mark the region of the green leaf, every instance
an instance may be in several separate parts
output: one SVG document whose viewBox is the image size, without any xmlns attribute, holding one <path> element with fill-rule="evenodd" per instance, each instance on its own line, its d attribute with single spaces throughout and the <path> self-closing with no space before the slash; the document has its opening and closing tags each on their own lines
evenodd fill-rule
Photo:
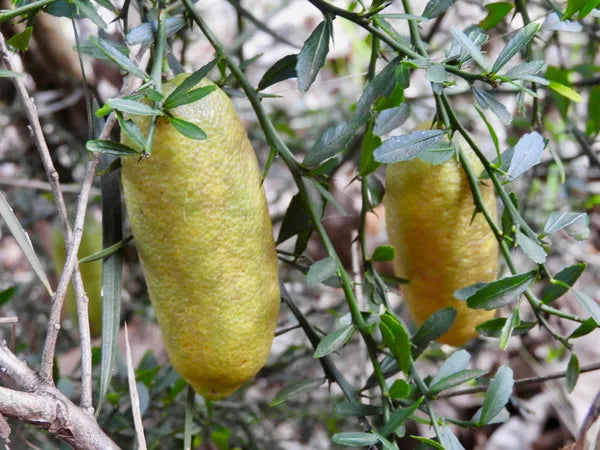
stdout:
<svg viewBox="0 0 600 450">
<path fill-rule="evenodd" d="M 0 306 L 3 305 L 9 301 L 13 296 L 17 289 L 13 286 L 10 287 L 5 289 L 1 291 L 0 292 Z"/>
<path fill-rule="evenodd" d="M 399 106 L 386 109 L 381 111 L 376 118 L 373 133 L 378 136 L 382 136 L 392 131 L 404 123 L 410 114 L 410 107 L 408 103 L 403 103 Z"/>
<path fill-rule="evenodd" d="M 466 369 L 454 373 L 443 378 L 431 385 L 428 391 L 430 395 L 435 395 L 444 390 L 460 385 L 473 379 L 479 378 L 488 372 L 484 370 L 480 370 Z"/>
<path fill-rule="evenodd" d="M 333 352 L 337 351 L 351 339 L 356 329 L 353 325 L 348 325 L 333 332 L 322 338 L 314 353 L 314 358 L 321 358 L 328 355 Z"/>
<path fill-rule="evenodd" d="M 430 387 L 436 384 L 441 380 L 458 372 L 463 371 L 467 368 L 471 357 L 469 353 L 465 350 L 458 350 L 449 357 L 443 364 L 440 368 L 438 372 L 433 378 L 430 383 Z"/>
<path fill-rule="evenodd" d="M 567 392 L 571 393 L 574 389 L 578 380 L 579 374 L 579 362 L 577 357 L 575 353 L 572 353 L 567 368 L 565 380 L 566 384 Z"/>
<path fill-rule="evenodd" d="M 500 332 L 499 341 L 499 347 L 501 350 L 505 350 L 509 342 L 511 336 L 516 326 L 518 326 L 520 322 L 519 309 L 515 308 L 512 313 L 510 317 L 506 321 Z"/>
<path fill-rule="evenodd" d="M 411 391 L 410 386 L 406 381 L 401 379 L 397 379 L 392 384 L 388 391 L 390 397 L 396 399 L 400 399 L 408 397 Z"/>
<path fill-rule="evenodd" d="M 144 71 L 139 68 L 113 44 L 110 41 L 102 40 L 94 36 L 90 36 L 89 41 L 95 46 L 110 60 L 119 66 L 123 70 L 130 73 L 143 80 L 147 80 L 149 77 Z"/>
<path fill-rule="evenodd" d="M 371 123 L 369 123 L 363 136 L 363 141 L 362 139 L 360 158 L 358 172 L 360 176 L 365 177 L 379 168 L 381 164 L 375 161 L 373 155 L 374 150 L 382 144 L 381 138 L 373 133 L 373 127 Z"/>
<path fill-rule="evenodd" d="M 306 282 L 310 285 L 319 283 L 335 275 L 337 271 L 337 263 L 335 257 L 330 256 L 313 263 L 310 267 L 306 276 Z"/>
<path fill-rule="evenodd" d="M 258 84 L 258 91 L 262 90 L 274 84 L 287 79 L 297 77 L 296 70 L 297 60 L 298 56 L 295 54 L 290 55 L 287 55 L 275 62 L 264 74 Z"/>
<path fill-rule="evenodd" d="M 446 450 L 443 445 L 432 439 L 421 436 L 411 435 L 410 437 L 421 442 L 426 445 L 433 447 L 439 450 Z"/>
<path fill-rule="evenodd" d="M 290 399 L 291 398 L 301 394 L 313 391 L 316 389 L 326 381 L 326 378 L 320 378 L 318 379 L 304 380 L 293 382 L 289 384 L 277 393 L 273 400 L 271 401 L 270 406 L 275 406 L 280 404 Z"/>
<path fill-rule="evenodd" d="M 20 16 L 26 16 L 28 13 L 32 17 L 41 9 L 50 5 L 57 0 L 38 0 L 13 9 L 0 10 L 0 24 L 12 18 Z M 14 1 L 13 4 L 17 4 Z"/>
<path fill-rule="evenodd" d="M 571 333 L 568 337 L 569 340 L 584 336 L 590 333 L 595 330 L 598 326 L 593 318 L 589 318 L 583 322 L 580 326 Z"/>
<path fill-rule="evenodd" d="M 548 235 L 575 224 L 583 225 L 588 231 L 587 233 L 583 233 L 584 239 L 587 238 L 587 234 L 589 234 L 589 217 L 586 213 L 568 212 L 552 212 L 548 218 L 544 226 L 543 235 Z"/>
<path fill-rule="evenodd" d="M 430 342 L 438 338 L 447 332 L 451 327 L 456 319 L 457 311 L 451 307 L 447 307 L 439 310 L 430 315 L 421 325 L 412 338 L 413 347 L 412 354 L 413 359 L 417 359 L 425 349 L 426 349 Z"/>
<path fill-rule="evenodd" d="M 172 94 L 165 100 L 164 107 L 169 110 L 180 106 L 195 102 L 205 97 L 216 90 L 218 86 L 212 85 L 208 85 L 195 89 L 183 92 L 181 92 L 174 96 Z"/>
<path fill-rule="evenodd" d="M 441 436 L 441 442 L 445 450 L 465 450 L 461 443 L 448 426 L 443 426 Z"/>
<path fill-rule="evenodd" d="M 588 112 L 588 119 L 586 127 L 587 134 L 590 135 L 595 134 L 600 132 L 600 115 L 597 114 L 597 111 L 600 111 L 600 85 L 596 85 L 589 91 Z"/>
<path fill-rule="evenodd" d="M 514 4 L 500 1 L 499 2 L 490 3 L 484 6 L 488 11 L 487 15 L 479 24 L 480 27 L 486 30 L 493 28 L 500 23 L 509 12 L 514 8 Z"/>
<path fill-rule="evenodd" d="M 586 310 L 598 325 L 600 325 L 600 305 L 593 299 L 586 294 L 580 291 L 573 289 L 573 292 L 580 303 Z"/>
<path fill-rule="evenodd" d="M 542 293 L 542 302 L 548 304 L 559 298 L 568 291 L 568 287 L 572 287 L 580 276 L 586 269 L 586 263 L 579 263 L 567 267 L 561 270 L 554 278 L 559 283 L 551 281 L 549 285 L 545 287 Z"/>
<path fill-rule="evenodd" d="M 91 140 L 86 142 L 86 150 L 93 152 L 99 153 L 112 154 L 122 156 L 131 156 L 135 155 L 139 157 L 140 153 L 134 149 L 123 144 L 107 140 Z"/>
<path fill-rule="evenodd" d="M 137 125 L 133 121 L 129 119 L 125 120 L 121 112 L 117 110 L 117 118 L 122 131 L 126 134 L 128 138 L 132 140 L 135 145 L 142 151 L 147 151 L 147 142 L 141 131 Z"/>
<path fill-rule="evenodd" d="M 403 324 L 397 319 L 389 313 L 385 313 L 380 318 L 380 327 L 384 338 L 384 342 L 396 359 L 400 368 L 406 375 L 410 373 L 411 359 L 410 338 Z"/>
<path fill-rule="evenodd" d="M 466 299 L 467 304 L 470 308 L 492 310 L 514 302 L 528 287 L 535 278 L 537 272 L 532 271 L 508 277 L 486 284 Z"/>
<path fill-rule="evenodd" d="M 162 115 L 161 111 L 147 104 L 128 99 L 118 98 L 112 98 L 107 100 L 107 103 L 110 108 L 134 115 L 149 116 Z"/>
<path fill-rule="evenodd" d="M 371 109 L 376 100 L 382 97 L 387 97 L 393 93 L 393 91 L 398 84 L 402 85 L 400 58 L 395 58 L 382 69 L 366 86 L 358 101 L 352 118 L 349 122 L 349 127 L 355 129 L 363 125 L 371 116 Z"/>
<path fill-rule="evenodd" d="M 150 45 L 154 42 L 157 29 L 157 21 L 153 21 L 149 22 L 146 22 L 129 30 L 126 35 L 125 40 L 130 45 Z M 173 35 L 184 27 L 186 23 L 185 19 L 178 17 L 167 17 L 165 25 L 167 38 Z"/>
<path fill-rule="evenodd" d="M 429 0 L 422 14 L 423 17 L 431 19 L 437 17 L 446 12 L 446 10 L 456 2 L 456 0 Z"/>
<path fill-rule="evenodd" d="M 207 138 L 206 133 L 198 126 L 192 123 L 176 117 L 169 116 L 168 119 L 171 124 L 176 128 L 178 132 L 187 137 L 191 139 L 198 140 L 203 140 Z"/>
<path fill-rule="evenodd" d="M 378 246 L 374 251 L 370 259 L 372 261 L 392 261 L 395 257 L 395 251 L 394 247 L 390 246 Z"/>
<path fill-rule="evenodd" d="M 498 56 L 492 67 L 491 72 L 496 73 L 517 53 L 523 48 L 525 47 L 538 31 L 540 26 L 538 23 L 532 22 L 518 31 L 509 41 Z"/>
<path fill-rule="evenodd" d="M 545 62 L 540 60 L 533 61 L 529 61 L 523 62 L 512 68 L 501 76 L 514 80 L 523 80 L 538 83 L 544 85 L 548 85 L 549 81 L 542 77 L 537 75 L 545 66 Z"/>
<path fill-rule="evenodd" d="M 302 232 L 312 229 L 310 218 L 298 193 L 292 197 L 283 219 L 277 240 L 277 244 L 284 242 L 288 239 Z"/>
<path fill-rule="evenodd" d="M 505 106 L 494 97 L 490 94 L 484 90 L 478 88 L 474 88 L 473 91 L 475 98 L 480 106 L 484 109 L 489 109 L 506 125 L 510 125 L 513 119 L 512 115 Z"/>
<path fill-rule="evenodd" d="M 541 157 L 545 146 L 545 142 L 543 137 L 535 131 L 522 136 L 514 148 L 507 173 L 510 180 L 513 180 L 518 177 L 532 167 L 536 165 L 541 161 Z"/>
<path fill-rule="evenodd" d="M 401 161 L 407 161 L 413 159 L 442 139 L 445 131 L 439 130 L 427 130 L 423 131 L 414 131 L 408 134 L 392 137 L 383 142 L 383 144 L 374 151 L 375 160 L 382 163 L 393 163 Z"/>
<path fill-rule="evenodd" d="M 331 21 L 326 19 L 320 23 L 305 42 L 297 58 L 296 69 L 299 90 L 306 93 L 316 78 L 319 71 L 324 64 L 329 50 L 329 42 L 331 38 L 332 28 Z"/>
<path fill-rule="evenodd" d="M 131 235 L 125 238 L 114 244 L 102 249 L 102 250 L 91 254 L 86 256 L 79 259 L 79 263 L 83 264 L 91 262 L 102 259 L 111 255 L 115 253 L 122 248 L 124 248 L 128 242 L 129 242 L 133 239 L 133 235 Z"/>
<path fill-rule="evenodd" d="M 378 438 L 374 434 L 361 432 L 344 432 L 342 433 L 337 433 L 332 436 L 332 441 L 337 444 L 341 445 L 350 446 L 368 446 L 376 444 L 378 442 Z"/>
<path fill-rule="evenodd" d="M 303 161 L 303 165 L 312 166 L 321 162 L 330 157 L 335 155 L 343 150 L 350 142 L 356 132 L 356 129 L 349 127 L 348 123 L 343 122 L 343 123 L 328 128 L 317 140 L 313 146 L 306 155 Z"/>
<path fill-rule="evenodd" d="M 517 228 L 516 235 L 516 239 L 518 244 L 526 255 L 534 262 L 538 264 L 544 264 L 547 258 L 547 254 L 543 247 L 537 242 L 527 236 L 518 229 Z"/>
<path fill-rule="evenodd" d="M 78 8 L 80 14 L 89 19 L 96 25 L 101 29 L 105 29 L 107 26 L 106 22 L 103 19 L 98 13 L 93 5 L 87 0 L 72 0 L 73 4 Z"/>
<path fill-rule="evenodd" d="M 219 62 L 220 58 L 215 58 L 190 75 L 181 82 L 169 95 L 165 101 L 165 103 L 172 101 L 178 97 L 184 94 L 196 86 L 202 79 L 206 77 L 215 66 Z"/>
<path fill-rule="evenodd" d="M 102 260 L 102 321 L 100 379 L 98 399 L 96 414 L 100 412 L 108 392 L 116 360 L 121 307 L 122 258 L 122 251 L 116 251 Z M 102 215 L 102 232 L 103 247 L 108 248 L 122 241 L 122 221 L 120 175 L 119 171 L 113 171 L 101 177 Z M 102 155 L 102 163 L 108 166 L 121 158 Z"/>
<path fill-rule="evenodd" d="M 5 42 L 9 45 L 21 51 L 27 51 L 29 43 L 33 30 L 33 26 L 28 26 L 21 32 L 14 35 Z"/>
<path fill-rule="evenodd" d="M 436 165 L 442 164 L 451 159 L 456 153 L 456 151 L 452 143 L 442 140 L 433 145 L 422 152 L 418 157 L 420 159 L 425 162 Z"/>
<path fill-rule="evenodd" d="M 449 80 L 449 74 L 441 64 L 437 64 L 433 63 L 427 70 L 427 77 L 430 82 L 437 83 L 443 83 Z"/>
<path fill-rule="evenodd" d="M 485 322 L 477 326 L 476 327 L 477 332 L 483 336 L 499 338 L 502 334 L 502 330 L 505 328 L 507 320 L 506 318 L 496 318 Z M 536 325 L 536 322 L 528 322 L 520 321 L 520 323 L 514 327 L 512 334 L 525 334 Z"/>
<path fill-rule="evenodd" d="M 483 425 L 488 423 L 498 415 L 508 402 L 513 390 L 514 382 L 512 370 L 508 367 L 502 366 L 498 370 L 490 382 L 482 408 L 478 422 Z"/>
<path fill-rule="evenodd" d="M 396 429 L 404 423 L 422 403 L 424 397 L 421 397 L 414 403 L 408 408 L 397 408 L 390 416 L 388 420 L 378 431 L 382 436 L 386 437 L 393 433 Z"/>
<path fill-rule="evenodd" d="M 51 297 L 54 295 L 53 291 L 44 270 L 43 266 L 36 253 L 29 237 L 27 233 L 21 225 L 13 210 L 2 193 L 0 191 L 0 214 L 10 232 L 27 259 L 33 270 Z"/>
<path fill-rule="evenodd" d="M 562 96 L 577 103 L 581 102 L 582 98 L 579 93 L 574 90 L 574 89 L 570 87 L 554 81 L 549 81 L 548 87 Z"/>
<path fill-rule="evenodd" d="M 452 34 L 461 46 L 481 68 L 487 71 L 489 67 L 489 63 L 482 53 L 479 47 L 465 34 L 461 31 L 454 27 L 451 27 Z"/>
</svg>

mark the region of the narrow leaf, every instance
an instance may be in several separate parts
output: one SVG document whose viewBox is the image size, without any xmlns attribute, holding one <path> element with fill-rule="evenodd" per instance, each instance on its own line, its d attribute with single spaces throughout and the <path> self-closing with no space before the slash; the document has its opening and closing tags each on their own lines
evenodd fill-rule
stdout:
<svg viewBox="0 0 600 450">
<path fill-rule="evenodd" d="M 258 84 L 258 91 L 262 90 L 274 84 L 287 79 L 296 77 L 297 54 L 290 54 L 292 55 L 287 55 L 275 62 L 264 74 Z"/>
<path fill-rule="evenodd" d="M 337 433 L 332 436 L 332 441 L 337 444 L 341 445 L 350 446 L 368 446 L 376 444 L 378 442 L 378 438 L 374 434 L 361 432 L 344 432 L 342 433 Z"/>
<path fill-rule="evenodd" d="M 583 307 L 590 315 L 600 327 L 600 305 L 593 299 L 586 294 L 580 291 L 573 289 L 573 292 L 579 302 Z"/>
<path fill-rule="evenodd" d="M 538 264 L 542 264 L 546 262 L 547 254 L 543 247 L 537 242 L 527 236 L 518 229 L 517 228 L 516 235 L 516 239 L 519 246 L 528 257 L 534 262 Z"/>
<path fill-rule="evenodd" d="M 373 133 L 379 136 L 382 136 L 392 131 L 404 123 L 410 114 L 410 108 L 408 103 L 402 103 L 400 106 L 383 110 L 378 115 L 375 121 L 375 125 L 373 131 Z"/>
<path fill-rule="evenodd" d="M 395 257 L 395 251 L 394 247 L 390 246 L 378 246 L 374 251 L 370 259 L 372 261 L 392 261 Z"/>
<path fill-rule="evenodd" d="M 89 40 L 94 45 L 110 60 L 119 66 L 123 70 L 130 73 L 143 80 L 145 80 L 149 78 L 147 74 L 139 68 L 126 56 L 117 49 L 113 44 L 108 41 L 99 39 L 94 36 L 90 36 Z"/>
<path fill-rule="evenodd" d="M 393 163 L 401 161 L 407 161 L 419 156 L 422 152 L 442 139 L 445 131 L 439 130 L 428 130 L 424 131 L 414 131 L 406 135 L 396 136 L 390 138 L 383 142 L 383 144 L 374 151 L 375 160 L 382 163 Z"/>
<path fill-rule="evenodd" d="M 492 337 L 497 338 L 501 337 L 503 328 L 505 328 L 507 320 L 506 318 L 496 318 L 485 322 L 477 326 L 476 327 L 477 332 L 482 335 L 488 337 Z M 538 323 L 534 322 L 528 322 L 520 321 L 519 324 L 514 327 L 512 334 L 516 334 L 518 335 L 527 333 L 531 329 Z"/>
<path fill-rule="evenodd" d="M 192 123 L 179 118 L 170 116 L 168 119 L 171 124 L 183 135 L 191 139 L 198 140 L 203 140 L 207 138 L 206 134 L 201 128 L 196 125 Z"/>
<path fill-rule="evenodd" d="M 398 408 L 393 412 L 388 420 L 378 432 L 385 437 L 389 436 L 391 434 L 410 417 L 415 410 L 420 406 L 423 400 L 423 396 L 414 403 L 408 408 Z"/>
<path fill-rule="evenodd" d="M 574 389 L 577 383 L 579 375 L 579 362 L 577 357 L 575 353 L 573 353 L 570 358 L 567 369 L 566 374 L 565 380 L 566 384 L 567 392 L 571 393 Z"/>
<path fill-rule="evenodd" d="M 147 104 L 132 100 L 128 99 L 118 98 L 112 98 L 107 100 L 108 106 L 114 109 L 127 113 L 135 115 L 150 116 L 162 115 L 161 111 Z"/>
<path fill-rule="evenodd" d="M 412 358 L 417 359 L 425 349 L 426 349 L 430 342 L 438 338 L 447 332 L 454 323 L 457 313 L 456 309 L 450 307 L 439 310 L 430 315 L 421 325 L 412 338 L 413 349 L 412 352 Z"/>
<path fill-rule="evenodd" d="M 577 103 L 582 102 L 582 98 L 580 94 L 572 88 L 563 84 L 559 83 L 555 81 L 549 81 L 548 87 L 556 92 L 562 96 L 567 98 Z"/>
<path fill-rule="evenodd" d="M 112 154 L 122 156 L 131 156 L 135 155 L 139 156 L 141 154 L 134 149 L 123 144 L 107 140 L 91 140 L 86 142 L 86 150 L 93 152 L 108 154 Z"/>
<path fill-rule="evenodd" d="M 518 326 L 520 321 L 519 310 L 518 308 L 515 308 L 510 317 L 506 321 L 500 332 L 499 341 L 499 347 L 501 350 L 505 350 L 509 342 L 511 336 L 516 326 Z"/>
<path fill-rule="evenodd" d="M 50 296 L 53 296 L 53 292 L 42 265 L 32 245 L 30 238 L 19 222 L 11 207 L 2 193 L 0 191 L 0 217 L 2 217 L 13 237 L 23 252 L 33 270 L 43 284 Z"/>
<path fill-rule="evenodd" d="M 335 275 L 337 270 L 337 264 L 336 260 L 333 256 L 329 256 L 312 264 L 310 267 L 306 276 L 306 282 L 310 285 L 319 283 Z"/>
<path fill-rule="evenodd" d="M 511 303 L 517 300 L 520 295 L 524 292 L 535 278 L 536 272 L 533 271 L 504 278 L 487 284 L 472 295 L 467 300 L 467 305 L 471 308 L 492 310 Z"/>
<path fill-rule="evenodd" d="M 476 99 L 480 106 L 484 109 L 490 109 L 504 124 L 509 125 L 511 124 L 513 119 L 511 114 L 505 106 L 494 97 L 490 94 L 483 90 L 478 88 L 474 88 L 473 91 Z"/>
<path fill-rule="evenodd" d="M 100 413 L 109 388 L 116 359 L 121 306 L 122 258 L 122 251 L 116 251 L 102 261 L 102 321 L 100 381 L 96 416 Z M 103 248 L 109 247 L 122 241 L 122 215 L 121 206 L 120 175 L 119 171 L 113 171 L 101 177 L 102 220 Z M 120 158 L 102 155 L 102 162 L 107 165 Z"/>
<path fill-rule="evenodd" d="M 540 26 L 539 24 L 532 22 L 518 31 L 509 41 L 498 56 L 492 67 L 491 72 L 496 73 L 517 53 L 523 48 L 524 48 L 537 32 Z"/>
<path fill-rule="evenodd" d="M 352 325 L 348 325 L 333 332 L 322 338 L 314 353 L 314 358 L 321 358 L 340 349 L 344 344 L 350 340 L 355 331 L 355 327 Z"/>
<path fill-rule="evenodd" d="M 206 77 L 219 61 L 219 58 L 215 58 L 183 80 L 181 84 L 174 89 L 169 95 L 165 101 L 167 103 L 190 90 L 196 86 L 202 79 Z"/>
<path fill-rule="evenodd" d="M 324 20 L 316 28 L 305 42 L 297 58 L 296 69 L 299 90 L 306 93 L 316 78 L 319 71 L 324 64 L 329 50 L 329 42 L 331 38 L 331 22 L 328 20 Z"/>
<path fill-rule="evenodd" d="M 508 367 L 502 366 L 498 370 L 489 385 L 482 408 L 479 420 L 479 424 L 486 424 L 488 423 L 497 416 L 507 403 L 512 393 L 514 382 L 512 370 Z"/>
<path fill-rule="evenodd" d="M 579 263 L 567 267 L 563 269 L 554 277 L 559 283 L 551 283 L 542 291 L 542 302 L 547 304 L 552 302 L 560 297 L 568 291 L 568 287 L 572 287 L 586 268 L 586 263 Z"/>
<path fill-rule="evenodd" d="M 183 92 L 181 92 L 174 96 L 171 95 L 165 100 L 164 107 L 169 110 L 180 106 L 195 102 L 205 97 L 216 90 L 218 86 L 212 85 L 208 85 L 195 89 Z"/>
<path fill-rule="evenodd" d="M 482 53 L 479 47 L 465 34 L 461 31 L 454 27 L 451 27 L 451 31 L 454 37 L 459 43 L 462 47 L 480 67 L 487 71 L 489 67 L 489 63 Z"/>
<path fill-rule="evenodd" d="M 423 17 L 431 19 L 437 17 L 446 12 L 448 8 L 454 4 L 457 0 L 429 0 L 422 14 Z"/>
<path fill-rule="evenodd" d="M 271 402 L 269 406 L 275 406 L 280 404 L 290 399 L 291 398 L 301 394 L 313 391 L 323 384 L 327 380 L 324 378 L 318 378 L 320 379 L 304 380 L 298 381 L 290 383 L 286 387 L 279 391 Z"/>
<path fill-rule="evenodd" d="M 488 372 L 484 370 L 471 370 L 467 369 L 459 371 L 440 379 L 435 383 L 431 385 L 428 391 L 430 395 L 435 395 L 440 392 L 447 389 L 458 386 L 464 383 L 473 379 L 479 378 Z"/>
<path fill-rule="evenodd" d="M 541 160 L 541 156 L 545 146 L 544 138 L 538 133 L 536 131 L 523 135 L 515 147 L 512 156 L 508 170 L 508 176 L 512 181 L 530 168 L 538 164 Z"/>
<path fill-rule="evenodd" d="M 578 222 L 584 222 L 589 221 L 589 217 L 586 213 L 568 212 L 552 212 L 548 218 L 544 226 L 544 235 L 548 235 L 554 233 Z"/>
<path fill-rule="evenodd" d="M 490 3 L 484 6 L 488 11 L 487 15 L 479 24 L 480 27 L 486 30 L 493 28 L 501 22 L 504 18 L 514 7 L 514 5 L 510 3 L 501 1 L 499 2 Z"/>
</svg>

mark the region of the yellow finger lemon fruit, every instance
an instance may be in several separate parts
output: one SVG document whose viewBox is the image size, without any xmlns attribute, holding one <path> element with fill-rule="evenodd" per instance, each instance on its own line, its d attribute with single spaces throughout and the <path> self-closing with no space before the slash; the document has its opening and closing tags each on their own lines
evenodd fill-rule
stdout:
<svg viewBox="0 0 600 450">
<path fill-rule="evenodd" d="M 397 276 L 407 279 L 408 283 L 402 287 L 405 300 L 415 321 L 420 324 L 436 311 L 448 307 L 456 308 L 457 314 L 454 324 L 438 341 L 449 345 L 460 346 L 477 336 L 475 326 L 494 317 L 494 311 L 468 308 L 466 302 L 457 300 L 453 295 L 455 291 L 477 282 L 495 281 L 497 275 L 498 245 L 496 239 L 482 214 L 478 214 L 473 218 L 475 207 L 467 178 L 459 162 L 454 158 L 440 165 L 435 165 L 416 158 L 412 160 L 388 165 L 386 173 L 386 191 L 384 199 L 388 237 L 396 252 L 394 267 Z M 493 187 L 489 184 L 479 184 L 486 205 L 495 218 L 496 204 Z M 464 153 L 477 174 L 482 170 L 482 165 L 473 152 Z"/>
<path fill-rule="evenodd" d="M 211 400 L 221 399 L 231 394 L 261 369 L 270 351 L 280 305 L 277 258 L 267 203 L 256 156 L 233 104 L 222 90 L 218 89 L 199 100 L 174 108 L 169 113 L 201 128 L 207 135 L 206 140 L 192 140 L 178 132 L 164 116 L 158 118 L 151 155 L 147 158 L 122 157 L 122 180 L 126 207 L 151 299 L 169 358 L 175 369 L 198 393 Z M 164 84 L 163 93 L 166 98 L 189 74 L 181 74 Z M 145 135 L 149 131 L 150 117 L 130 116 Z M 123 132 L 120 140 L 131 147 L 136 147 Z M 213 85 L 205 78 L 196 87 Z"/>
<path fill-rule="evenodd" d="M 102 327 L 102 299 L 101 295 L 102 281 L 102 260 L 98 260 L 87 263 L 80 264 L 79 268 L 84 288 L 88 298 L 88 312 L 90 331 L 92 337 L 100 336 Z M 78 252 L 78 258 L 82 258 L 102 250 L 102 225 L 91 213 L 85 217 L 84 230 Z M 59 225 L 57 221 L 52 228 L 52 256 L 57 276 L 62 272 L 66 258 L 66 252 L 64 239 Z M 69 317 L 74 323 L 78 322 L 76 303 L 74 292 L 71 284 L 69 284 L 65 298 L 64 307 Z"/>
</svg>

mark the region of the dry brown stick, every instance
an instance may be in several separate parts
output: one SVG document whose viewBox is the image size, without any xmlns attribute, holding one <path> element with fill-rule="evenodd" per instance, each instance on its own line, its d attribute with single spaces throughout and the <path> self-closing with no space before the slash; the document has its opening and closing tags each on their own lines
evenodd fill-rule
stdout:
<svg viewBox="0 0 600 450">
<path fill-rule="evenodd" d="M 81 405 L 92 414 L 91 343 L 87 310 L 88 303 L 79 269 L 75 265 L 83 227 L 83 217 L 75 221 L 74 233 L 71 231 L 64 199 L 60 186 L 58 173 L 55 168 L 45 139 L 35 105 L 30 97 L 24 84 L 18 76 L 13 79 L 19 96 L 23 104 L 30 124 L 32 134 L 48 177 L 57 208 L 60 225 L 67 247 L 67 260 L 56 291 L 53 298 L 47 338 L 42 359 L 42 365 L 40 371 L 43 379 L 48 383 L 52 383 L 52 366 L 56 339 L 60 326 L 60 316 L 69 280 L 72 276 L 78 310 L 82 312 L 79 316 L 79 327 L 81 343 L 81 364 L 82 382 Z M 0 32 L 0 56 L 9 70 L 17 72 L 18 68 L 11 53 L 8 49 L 3 35 Z M 89 193 L 89 187 L 85 193 L 86 178 L 83 184 L 80 200 L 85 198 L 84 213 Z M 88 162 L 88 169 L 92 168 Z M 92 165 L 95 172 L 92 158 Z"/>
<path fill-rule="evenodd" d="M 514 386 L 524 386 L 530 384 L 534 384 L 541 383 L 552 380 L 562 378 L 566 376 L 566 371 L 560 371 L 562 372 L 557 372 L 544 376 L 538 376 L 522 378 L 514 381 Z M 488 389 L 488 385 L 478 386 L 478 387 L 462 389 L 449 392 L 435 396 L 438 399 L 477 393 L 484 392 Z M 598 370 L 600 370 L 600 362 L 580 367 L 579 373 L 583 373 Z"/>
<path fill-rule="evenodd" d="M 0 387 L 0 413 L 48 430 L 61 440 L 66 442 L 76 449 L 118 450 L 119 448 L 102 430 L 97 423 L 93 415 L 73 403 L 57 389 L 42 380 L 9 350 L 4 340 L 0 344 L 0 378 L 6 387 Z"/>
</svg>

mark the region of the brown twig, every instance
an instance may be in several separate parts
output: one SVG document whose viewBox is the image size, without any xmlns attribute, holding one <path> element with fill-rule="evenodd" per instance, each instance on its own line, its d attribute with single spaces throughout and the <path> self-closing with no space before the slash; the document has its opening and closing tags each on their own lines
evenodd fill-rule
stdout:
<svg viewBox="0 0 600 450">
<path fill-rule="evenodd" d="M 44 191 L 52 192 L 52 187 L 50 183 L 38 180 L 19 179 L 0 177 L 0 185 Z M 78 194 L 81 186 L 74 184 L 64 184 L 60 184 L 61 192 L 65 193 Z M 99 196 L 100 192 L 98 188 L 92 188 L 91 194 Z"/>
<path fill-rule="evenodd" d="M 80 213 L 78 206 L 78 216 L 75 222 L 74 232 L 72 232 L 69 222 L 65 203 L 60 186 L 58 173 L 53 164 L 48 146 L 45 139 L 35 105 L 29 95 L 23 81 L 16 76 L 13 80 L 29 121 L 31 131 L 47 175 L 56 204 L 62 233 L 67 243 L 67 260 L 56 291 L 53 298 L 47 338 L 42 359 L 42 365 L 40 371 L 43 380 L 52 384 L 52 365 L 56 340 L 60 326 L 60 316 L 69 280 L 72 276 L 79 315 L 79 327 L 81 342 L 81 362 L 82 382 L 81 405 L 92 413 L 91 350 L 91 344 L 88 317 L 88 301 L 79 269 L 75 265 L 83 228 L 83 224 L 89 191 L 95 170 L 95 165 L 88 163 L 88 169 L 93 167 L 91 180 L 87 175 L 82 187 L 79 205 L 85 200 L 83 207 L 83 216 L 79 217 Z M 0 57 L 4 62 L 9 70 L 18 71 L 18 67 L 7 47 L 4 37 L 0 32 Z M 86 191 L 85 187 L 86 183 L 90 184 Z"/>
<path fill-rule="evenodd" d="M 557 372 L 544 376 L 538 376 L 522 378 L 514 381 L 514 386 L 525 386 L 525 385 L 541 383 L 552 380 L 562 378 L 566 376 L 566 371 L 560 371 L 562 372 Z M 477 393 L 484 392 L 488 389 L 488 385 L 478 386 L 478 387 L 462 389 L 453 391 L 438 395 L 438 399 Z M 600 362 L 580 367 L 579 373 L 583 373 L 598 370 L 600 370 Z"/>
<path fill-rule="evenodd" d="M 0 378 L 6 387 L 0 387 L 0 413 L 4 416 L 14 417 L 19 420 L 48 430 L 61 440 L 78 449 L 116 450 L 120 449 L 101 429 L 91 414 L 73 403 L 57 389 L 41 379 L 9 350 L 4 340 L 0 344 Z"/>
</svg>

